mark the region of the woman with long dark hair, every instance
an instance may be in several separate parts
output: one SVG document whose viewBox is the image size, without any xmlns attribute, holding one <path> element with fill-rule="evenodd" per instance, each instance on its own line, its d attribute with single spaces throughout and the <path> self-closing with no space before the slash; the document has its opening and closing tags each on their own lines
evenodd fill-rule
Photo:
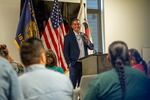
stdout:
<svg viewBox="0 0 150 100">
<path fill-rule="evenodd" d="M 140 71 L 145 73 L 147 76 L 148 70 L 148 68 L 146 63 L 143 59 L 140 54 L 137 50 L 132 48 L 133 49 L 129 49 L 130 63 L 132 67 Z"/>
</svg>

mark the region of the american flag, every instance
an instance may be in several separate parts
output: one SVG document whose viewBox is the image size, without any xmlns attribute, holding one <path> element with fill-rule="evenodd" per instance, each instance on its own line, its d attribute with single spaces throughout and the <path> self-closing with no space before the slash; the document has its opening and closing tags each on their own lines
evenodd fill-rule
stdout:
<svg viewBox="0 0 150 100">
<path fill-rule="evenodd" d="M 57 65 L 57 66 L 61 66 L 64 70 L 65 73 L 67 70 L 67 66 L 64 56 L 63 52 L 64 48 L 64 36 L 66 35 L 65 28 L 63 22 L 62 16 L 61 13 L 61 9 L 60 11 L 58 0 L 54 0 L 54 2 L 51 14 L 47 24 L 45 28 L 45 30 L 41 38 L 46 49 L 52 49 L 56 55 L 58 64 Z"/>
</svg>

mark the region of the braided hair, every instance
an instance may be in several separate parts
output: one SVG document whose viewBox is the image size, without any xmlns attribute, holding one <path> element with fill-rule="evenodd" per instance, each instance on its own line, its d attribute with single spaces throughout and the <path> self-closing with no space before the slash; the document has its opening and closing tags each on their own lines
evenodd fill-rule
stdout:
<svg viewBox="0 0 150 100">
<path fill-rule="evenodd" d="M 126 86 L 126 79 L 124 67 L 125 65 L 129 65 L 129 59 L 128 52 L 128 48 L 126 44 L 127 43 L 125 43 L 122 41 L 116 41 L 112 43 L 109 47 L 109 52 L 110 58 L 112 65 L 115 69 L 118 75 L 118 79 L 119 79 L 122 92 L 122 100 L 126 99 L 125 98 Z"/>
</svg>

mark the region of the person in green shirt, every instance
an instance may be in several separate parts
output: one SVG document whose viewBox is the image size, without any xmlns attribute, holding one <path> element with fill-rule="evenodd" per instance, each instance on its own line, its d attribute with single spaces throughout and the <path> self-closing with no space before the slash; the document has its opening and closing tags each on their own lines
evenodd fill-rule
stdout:
<svg viewBox="0 0 150 100">
<path fill-rule="evenodd" d="M 122 41 L 114 41 L 109 47 L 109 53 L 108 58 L 112 65 L 112 69 L 110 70 L 99 74 L 95 80 L 91 83 L 87 92 L 84 98 L 84 100 L 150 100 L 150 81 L 147 76 L 139 71 L 134 69 L 129 65 L 129 61 L 128 48 L 126 43 Z"/>
<path fill-rule="evenodd" d="M 57 59 L 55 53 L 50 49 L 46 51 L 46 66 L 47 68 L 61 73 L 64 74 L 64 73 L 63 69 L 59 66 L 57 66 Z"/>
</svg>

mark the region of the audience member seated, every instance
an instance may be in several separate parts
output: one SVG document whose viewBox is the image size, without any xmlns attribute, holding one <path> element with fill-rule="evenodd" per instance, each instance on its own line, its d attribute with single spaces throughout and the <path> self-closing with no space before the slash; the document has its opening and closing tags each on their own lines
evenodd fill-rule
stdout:
<svg viewBox="0 0 150 100">
<path fill-rule="evenodd" d="M 109 47 L 109 59 L 111 63 L 113 68 L 109 71 L 104 72 L 99 74 L 95 80 L 91 83 L 87 92 L 84 98 L 84 100 L 150 100 L 150 81 L 147 76 L 142 73 L 139 71 L 132 68 L 131 67 L 129 64 L 129 57 L 127 44 L 121 41 L 114 41 Z"/>
<path fill-rule="evenodd" d="M 26 68 L 26 72 L 22 75 L 19 78 L 23 91 L 23 93 L 25 100 L 72 100 L 73 92 L 73 87 L 69 77 L 66 76 L 57 72 L 50 70 L 45 67 L 46 61 L 46 54 L 41 40 L 37 38 L 31 38 L 27 40 L 23 43 L 20 49 L 20 54 L 22 62 L 25 66 Z"/>
<path fill-rule="evenodd" d="M 129 49 L 130 65 L 133 67 L 131 68 L 134 68 L 140 71 L 145 73 L 147 76 L 148 72 L 148 68 L 146 63 L 141 56 L 139 52 L 135 49 Z"/>
<path fill-rule="evenodd" d="M 64 72 L 62 68 L 57 66 L 57 59 L 55 54 L 50 48 L 48 51 L 47 49 L 46 56 L 46 67 L 49 69 L 51 69 L 58 72 L 63 73 L 64 73 Z"/>
<path fill-rule="evenodd" d="M 24 66 L 21 64 L 17 62 L 15 62 L 9 54 L 9 52 L 7 46 L 4 44 L 0 44 L 0 56 L 1 56 L 8 60 L 18 75 L 21 75 L 24 71 Z"/>
<path fill-rule="evenodd" d="M 1 57 L 0 58 L 0 100 L 24 100 L 23 98 L 22 91 L 20 89 L 20 84 L 18 83 L 18 79 L 16 74 L 12 67 L 7 60 L 6 60 Z"/>
</svg>

